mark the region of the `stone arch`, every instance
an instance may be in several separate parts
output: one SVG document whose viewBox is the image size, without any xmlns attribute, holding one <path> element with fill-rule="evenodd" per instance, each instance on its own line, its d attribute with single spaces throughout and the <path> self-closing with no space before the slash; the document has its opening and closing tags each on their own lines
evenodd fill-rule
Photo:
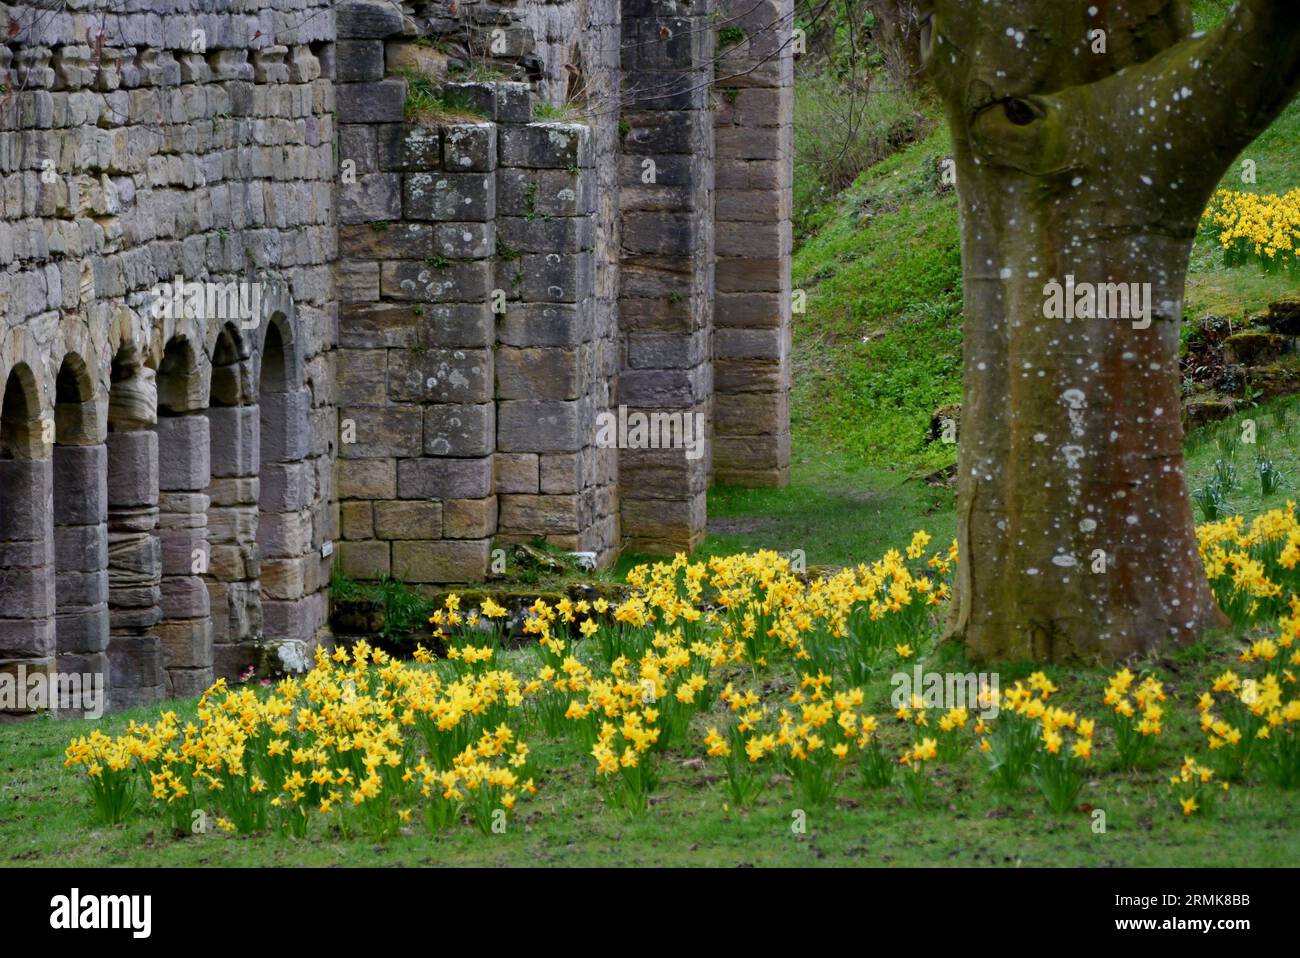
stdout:
<svg viewBox="0 0 1300 958">
<path fill-rule="evenodd" d="M 82 446 L 102 443 L 103 439 L 93 371 L 85 358 L 79 352 L 71 351 L 64 354 L 55 378 L 55 412 L 56 444 Z"/>
<path fill-rule="evenodd" d="M 207 580 L 212 627 L 214 677 L 233 679 L 255 662 L 255 644 L 262 631 L 261 595 L 257 577 L 256 538 L 259 477 L 258 419 L 254 353 L 250 339 L 257 331 L 229 322 L 212 327 L 209 346 L 210 372 L 207 409 L 210 436 L 208 503 L 209 566 Z"/>
<path fill-rule="evenodd" d="M 210 424 L 206 413 L 209 391 L 202 342 L 197 349 L 189 337 L 178 333 L 167 342 L 157 370 L 157 424 L 159 507 L 158 529 L 161 548 L 161 621 L 157 628 L 169 697 L 200 695 L 213 681 L 213 633 L 210 615 L 210 597 L 206 578 L 209 569 L 208 514 L 210 476 Z"/>
<path fill-rule="evenodd" d="M 53 674 L 55 649 L 52 558 L 51 491 L 52 477 L 49 441 L 53 423 L 42 415 L 41 390 L 29 363 L 19 361 L 7 372 L 0 401 L 0 670 L 20 676 L 41 672 Z"/>
<path fill-rule="evenodd" d="M 196 351 L 191 340 L 182 334 L 171 338 L 164 348 L 156 373 L 156 381 L 158 400 L 158 413 L 173 416 L 184 415 L 202 409 L 206 404 L 207 388 L 201 370 L 198 357 L 201 353 Z"/>
<path fill-rule="evenodd" d="M 165 678 L 157 626 L 161 618 L 161 549 L 158 534 L 159 475 L 156 372 L 147 363 L 147 353 L 130 340 L 119 346 L 111 361 L 107 432 L 107 514 L 110 629 L 109 650 L 109 704 L 116 709 L 153 704 L 165 696 Z"/>
<path fill-rule="evenodd" d="M 255 403 L 256 395 L 254 373 L 253 352 L 243 330 L 232 321 L 214 327 L 207 349 L 210 369 L 208 398 L 210 406 L 234 406 Z"/>
<path fill-rule="evenodd" d="M 302 383 L 304 374 L 303 370 L 302 345 L 299 340 L 296 309 L 285 290 L 276 287 L 267 293 L 267 315 L 257 332 L 257 342 L 262 345 L 258 352 L 258 368 L 257 372 L 259 387 L 268 383 L 278 391 L 284 391 Z M 273 352 L 272 369 L 269 376 L 263 368 L 269 348 Z"/>
<path fill-rule="evenodd" d="M 60 322 L 57 334 L 48 352 L 50 369 L 53 373 L 58 391 L 58 377 L 62 375 L 66 384 L 68 377 L 74 374 L 79 378 L 77 403 L 63 402 L 55 412 L 62 443 L 96 444 L 104 442 L 107 425 L 107 402 L 112 350 L 109 344 L 109 325 L 78 313 L 67 313 Z M 80 434 L 74 441 L 73 434 Z"/>
<path fill-rule="evenodd" d="M 41 391 L 31 367 L 25 362 L 20 361 L 9 370 L 5 380 L 3 402 L 0 406 L 0 457 L 8 461 L 30 461 L 44 458 L 43 425 L 41 411 Z"/>
<path fill-rule="evenodd" d="M 278 393 L 286 391 L 291 386 L 291 374 L 289 360 L 292 350 L 292 328 L 281 315 L 267 325 L 259 356 L 259 401 L 263 393 Z"/>
<path fill-rule="evenodd" d="M 261 477 L 257 535 L 265 646 L 277 656 L 267 663 L 272 668 L 293 671 L 306 667 L 306 652 L 315 638 L 316 612 L 311 596 L 316 590 L 319 575 L 311 501 L 312 473 L 308 459 L 311 418 L 311 394 L 302 381 L 302 366 L 290 315 L 274 312 L 265 327 L 259 358 L 259 422 Z"/>
<path fill-rule="evenodd" d="M 82 355 L 72 352 L 65 355 L 55 376 L 52 516 L 54 550 L 56 659 L 59 674 L 81 676 L 81 689 L 92 688 L 102 697 L 111 682 L 108 657 L 109 637 L 107 515 L 107 456 L 92 373 Z M 84 711 L 89 702 L 72 703 L 74 711 Z"/>
</svg>

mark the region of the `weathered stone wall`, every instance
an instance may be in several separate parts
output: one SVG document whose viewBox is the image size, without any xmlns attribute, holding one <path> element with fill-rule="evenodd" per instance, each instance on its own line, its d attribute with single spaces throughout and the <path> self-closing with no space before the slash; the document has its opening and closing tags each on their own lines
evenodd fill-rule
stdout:
<svg viewBox="0 0 1300 958">
<path fill-rule="evenodd" d="M 365 378 L 369 420 L 345 418 L 371 434 L 355 451 L 344 450 L 344 474 L 359 478 L 354 502 L 345 497 L 345 571 L 367 577 L 392 574 L 417 581 L 479 578 L 489 561 L 491 542 L 538 538 L 610 561 L 622 547 L 664 553 L 697 546 L 704 534 L 709 480 L 765 485 L 788 481 L 789 191 L 792 3 L 784 2 L 718 9 L 708 0 L 666 3 L 628 2 L 497 3 L 471 6 L 455 16 L 436 4 L 414 4 L 409 20 L 374 5 L 357 5 L 370 36 L 341 46 L 360 100 L 350 109 L 344 83 L 343 153 L 384 148 L 386 130 L 394 153 L 410 133 L 392 125 L 399 87 L 421 73 L 476 107 L 496 137 L 495 167 L 482 167 L 483 190 L 493 193 L 495 238 L 473 267 L 503 298 L 491 357 L 430 329 L 415 347 L 350 327 L 350 317 L 391 310 L 396 292 L 363 280 L 359 300 L 373 304 L 344 314 L 344 344 L 363 350 L 341 375 Z M 473 410 L 436 396 L 398 396 L 391 371 L 412 349 L 433 350 L 442 375 L 494 382 L 495 434 L 478 395 Z M 415 286 L 464 287 L 465 266 L 453 250 L 429 257 L 425 234 L 407 229 L 405 252 L 381 248 L 366 265 L 343 258 L 341 286 L 424 258 Z M 613 413 L 621 427 L 636 416 L 673 418 L 672 428 L 700 423 L 705 442 L 691 454 L 621 433 L 617 450 L 595 442 L 602 416 Z M 380 170 L 367 157 L 357 195 L 356 223 L 414 218 L 392 170 Z M 373 516 L 401 472 L 430 476 L 422 488 L 432 498 L 393 533 L 422 544 L 401 544 L 375 531 Z M 452 529 L 447 522 L 448 481 L 469 469 L 469 449 L 492 459 L 492 494 L 479 498 L 469 527 Z M 470 171 L 431 168 L 402 175 L 445 185 L 470 180 Z M 458 452 L 428 432 L 446 420 L 473 439 Z M 413 404 L 424 407 L 422 451 L 385 442 L 415 435 Z M 745 39 L 717 56 L 717 31 L 739 24 Z M 724 144 L 716 166 L 727 187 L 715 200 L 714 136 Z M 445 125 L 427 135 L 447 139 L 454 127 Z M 542 112 L 560 121 L 529 122 Z M 398 553 L 421 560 L 396 565 Z"/>
<path fill-rule="evenodd" d="M 0 668 L 106 674 L 111 704 L 121 707 L 199 691 L 216 675 L 233 675 L 265 656 L 296 661 L 325 628 L 329 561 L 320 552 L 333 535 L 333 306 L 333 15 L 325 0 L 158 0 L 112 3 L 71 0 L 66 5 L 0 5 L 0 315 L 0 375 L 6 383 L 0 481 Z M 266 312 L 253 318 L 159 309 L 156 288 L 179 276 L 192 283 L 241 281 L 265 287 Z"/>
<path fill-rule="evenodd" d="M 414 583 L 472 580 L 484 576 L 497 510 L 492 481 L 496 412 L 492 401 L 494 324 L 490 305 L 496 237 L 496 126 L 488 121 L 442 125 L 405 121 L 407 82 L 390 69 L 401 60 L 411 24 L 390 8 L 355 3 L 338 9 L 339 59 L 349 63 L 338 84 L 342 178 L 339 191 L 340 257 L 337 276 L 340 307 L 339 401 L 342 427 L 339 476 L 343 571 L 361 579 L 390 575 Z"/>
<path fill-rule="evenodd" d="M 611 559 L 617 546 L 612 519 L 613 475 L 602 475 L 594 448 L 594 416 L 610 391 L 600 375 L 595 316 L 595 179 L 591 129 L 581 123 L 533 122 L 533 96 L 527 83 L 503 81 L 446 84 L 443 95 L 469 115 L 462 119 L 404 115 L 402 107 L 412 80 L 406 70 L 422 56 L 403 18 L 364 7 L 365 17 L 339 10 L 340 58 L 352 64 L 339 89 L 341 151 L 339 294 L 342 306 L 339 386 L 343 435 L 340 481 L 344 572 L 364 579 L 390 575 L 415 584 L 477 580 L 488 572 L 490 542 L 543 538 L 558 546 Z"/>
<path fill-rule="evenodd" d="M 71 0 L 64 6 L 0 5 L 0 12 L 0 359 L 0 668 L 101 673 L 118 707 L 201 691 L 214 677 L 304 666 L 311 644 L 327 639 L 327 593 L 336 541 L 344 573 L 430 584 L 484 579 L 496 545 L 538 538 L 609 564 L 623 548 L 675 552 L 702 540 L 709 480 L 776 485 L 788 478 L 790 0 L 717 6 L 712 0 L 505 0 L 464 5 L 418 0 Z M 604 429 L 637 413 L 702 422 L 698 448 L 652 448 Z M 188 289 L 247 294 L 195 307 Z M 718 47 L 718 29 L 740 23 L 745 40 Z M 186 280 L 179 299 L 161 285 Z"/>
</svg>

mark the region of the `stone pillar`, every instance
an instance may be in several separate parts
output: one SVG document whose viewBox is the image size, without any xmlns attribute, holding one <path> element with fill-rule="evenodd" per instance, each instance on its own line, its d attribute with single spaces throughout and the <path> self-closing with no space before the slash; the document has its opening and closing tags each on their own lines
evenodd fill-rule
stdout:
<svg viewBox="0 0 1300 958">
<path fill-rule="evenodd" d="M 597 446 L 597 413 L 607 409 L 609 392 L 600 378 L 600 352 L 595 329 L 595 177 L 591 129 L 582 124 L 550 122 L 501 125 L 498 182 L 499 226 L 497 280 L 506 294 L 505 314 L 499 318 L 496 361 L 497 431 L 496 485 L 500 500 L 500 534 L 506 542 L 541 538 L 560 548 L 594 553 L 599 561 L 609 562 L 614 550 L 613 495 L 611 479 L 600 475 Z"/>
<path fill-rule="evenodd" d="M 157 630 L 161 617 L 161 550 L 158 535 L 159 468 L 157 435 L 151 428 L 156 417 L 156 399 L 151 370 L 137 367 L 126 380 L 114 383 L 110 403 L 110 431 L 107 441 L 108 509 L 107 517 L 110 623 L 109 657 L 111 682 L 108 701 L 114 710 L 153 704 L 164 699 L 165 683 L 161 645 Z M 129 410 L 129 416 L 119 419 L 114 416 L 115 408 Z"/>
<path fill-rule="evenodd" d="M 38 673 L 53 674 L 56 649 L 54 612 L 55 592 L 51 551 L 51 459 L 24 457 L 37 451 L 35 447 L 21 452 L 14 458 L 0 460 L 0 672 L 12 674 L 15 682 Z M 30 424 L 36 435 L 40 433 L 40 423 Z"/>
<path fill-rule="evenodd" d="M 498 514 L 491 473 L 496 421 L 493 403 L 494 321 L 490 301 L 494 283 L 498 111 L 529 111 L 526 85 L 511 83 L 513 97 L 489 95 L 481 120 L 407 123 L 403 110 L 408 81 L 388 74 L 399 68 L 420 68 L 420 48 L 402 40 L 402 18 L 388 16 L 376 5 L 355 5 L 339 15 L 340 65 L 350 53 L 355 56 L 338 87 L 341 162 L 352 165 L 358 175 L 338 188 L 340 260 L 335 274 L 340 310 L 338 361 L 340 545 L 341 569 L 350 576 L 371 580 L 388 574 L 411 583 L 465 582 L 485 577 Z"/>
<path fill-rule="evenodd" d="M 431 234 L 402 223 L 403 112 L 404 84 L 397 80 L 385 81 L 385 36 L 401 33 L 400 21 L 374 30 L 367 23 L 340 16 L 337 85 L 342 120 L 339 130 L 339 162 L 356 173 L 338 186 L 339 252 L 334 284 L 339 301 L 339 347 L 334 364 L 339 433 L 337 480 L 340 516 L 339 564 L 343 574 L 368 581 L 392 574 L 392 541 L 377 534 L 374 506 L 396 499 L 398 460 L 422 455 L 423 413 L 418 406 L 396 407 L 388 403 L 388 366 L 392 351 L 417 347 L 424 327 L 423 303 L 380 301 L 380 271 L 384 259 L 408 258 L 418 263 L 432 256 Z M 423 518 L 407 525 L 426 538 L 441 537 L 441 506 L 427 505 Z M 482 342 L 490 328 L 484 304 L 478 341 Z"/>
<path fill-rule="evenodd" d="M 200 695 L 213 681 L 213 632 L 209 594 L 205 576 L 210 566 L 207 518 L 209 499 L 206 492 L 210 479 L 210 422 L 201 411 L 183 415 L 160 416 L 156 429 L 159 452 L 159 530 L 162 564 L 161 597 L 162 622 L 158 626 L 169 698 Z"/>
<path fill-rule="evenodd" d="M 56 445 L 53 450 L 53 500 L 57 668 L 60 673 L 101 676 L 105 691 L 111 686 L 108 656 L 109 632 L 107 522 L 107 450 L 103 442 L 89 445 Z"/>
<path fill-rule="evenodd" d="M 308 651 L 315 639 L 315 616 L 309 591 L 310 567 L 319 562 L 313 541 L 313 511 L 305 500 L 310 435 L 311 397 L 309 389 L 298 387 L 279 392 L 264 392 L 260 397 L 260 447 L 259 517 L 257 537 L 258 566 L 262 597 L 263 647 L 272 657 L 268 664 L 278 671 L 297 672 L 310 666 Z"/>
<path fill-rule="evenodd" d="M 591 128 L 594 163 L 595 220 L 593 241 L 595 302 L 595 363 L 592 373 L 591 393 L 597 418 L 615 404 L 621 349 L 618 306 L 620 291 L 621 222 L 619 196 L 621 133 L 620 62 L 621 4 L 610 2 L 579 7 L 576 45 L 582 76 L 570 85 L 583 121 Z M 597 558 L 602 566 L 616 561 L 622 541 L 617 447 L 597 446 L 594 450 L 596 465 L 598 540 L 608 546 Z"/>
<path fill-rule="evenodd" d="M 783 486 L 789 482 L 790 458 L 789 410 L 791 333 L 790 260 L 792 249 L 791 207 L 793 64 L 790 41 L 794 0 L 720 0 L 716 29 L 730 41 L 719 45 L 715 99 L 715 206 L 714 401 L 713 469 L 715 481 L 751 486 Z"/>
<path fill-rule="evenodd" d="M 256 644 L 262 632 L 262 612 L 256 548 L 259 492 L 259 406 L 247 402 L 241 405 L 213 406 L 205 411 L 209 426 L 211 479 L 208 489 L 209 592 L 213 639 L 214 677 L 232 679 L 257 662 Z M 214 370 L 214 399 L 218 387 Z"/>
<path fill-rule="evenodd" d="M 402 215 L 409 238 L 420 237 L 412 249 L 425 251 L 425 260 L 389 259 L 381 266 L 381 296 L 385 301 L 414 303 L 428 317 L 412 348 L 388 351 L 387 400 L 404 410 L 416 409 L 422 420 L 415 433 L 423 439 L 415 456 L 397 461 L 397 501 L 375 504 L 375 536 L 392 541 L 392 574 L 403 581 L 421 583 L 478 580 L 486 574 L 491 538 L 497 527 L 497 503 L 492 484 L 492 453 L 495 443 L 490 303 L 495 286 L 491 258 L 496 250 L 496 205 L 497 127 L 486 121 L 436 125 L 409 125 L 403 140 Z"/>
<path fill-rule="evenodd" d="M 708 94 L 714 45 L 707 0 L 685 0 L 664 6 L 644 0 L 622 0 L 623 139 L 619 181 L 622 218 L 619 319 L 624 348 L 617 395 L 631 423 L 635 414 L 688 417 L 693 432 L 701 421 L 708 436 L 712 386 L 711 351 L 713 276 L 712 186 L 713 126 Z M 711 444 L 703 441 L 690 459 L 686 448 L 622 448 L 619 459 L 622 531 L 627 546 L 660 554 L 692 549 L 704 538 Z"/>
</svg>

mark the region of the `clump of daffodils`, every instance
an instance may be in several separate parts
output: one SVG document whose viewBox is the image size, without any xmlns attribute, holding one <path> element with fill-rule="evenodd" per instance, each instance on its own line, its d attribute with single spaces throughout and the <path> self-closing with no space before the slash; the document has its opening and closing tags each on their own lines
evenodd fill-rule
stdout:
<svg viewBox="0 0 1300 958">
<path fill-rule="evenodd" d="M 1072 810 L 1076 805 L 1085 775 L 1085 768 L 1093 753 L 1094 720 L 1077 717 L 1077 713 L 1054 707 L 1044 709 L 1039 719 L 1041 732 L 1040 747 L 1034 763 L 1034 778 L 1050 809 L 1059 814 Z"/>
<path fill-rule="evenodd" d="M 87 789 L 100 820 L 106 824 L 119 824 L 129 816 L 139 802 L 138 771 L 148 770 L 151 794 L 156 801 L 190 804 L 190 775 L 158 767 L 160 756 L 178 736 L 176 713 L 166 711 L 155 725 L 132 723 L 126 734 L 113 738 L 96 729 L 89 735 L 75 738 L 65 750 L 65 767 L 81 766 L 85 769 Z"/>
<path fill-rule="evenodd" d="M 985 689 L 981 694 L 981 706 L 999 705 L 997 719 L 979 719 L 973 728 L 980 737 L 979 751 L 985 760 L 995 787 L 1008 792 L 1018 791 L 1026 777 L 1031 775 L 1050 808 L 1058 814 L 1074 808 L 1094 749 L 1095 721 L 1051 704 L 1049 700 L 1059 689 L 1044 672 L 1039 671 L 999 694 Z"/>
<path fill-rule="evenodd" d="M 729 683 L 718 695 L 731 714 L 731 721 L 725 725 L 725 734 L 719 732 L 717 723 L 708 727 L 703 743 L 708 757 L 722 762 L 725 772 L 725 788 L 729 806 L 744 808 L 752 804 L 765 786 L 770 775 L 768 758 L 777 750 L 776 737 L 768 728 L 766 707 L 753 689 L 738 691 Z"/>
<path fill-rule="evenodd" d="M 1056 689 L 1044 672 L 1035 672 L 1024 682 L 1017 680 L 1011 688 L 999 692 L 991 689 L 981 690 L 981 709 L 997 709 L 997 718 L 989 720 L 980 719 L 973 729 L 979 737 L 979 751 L 990 773 L 990 779 L 994 787 L 1006 792 L 1014 792 L 1020 789 L 1032 766 L 1040 732 L 1037 723 L 1047 709 L 1046 700 Z"/>
<path fill-rule="evenodd" d="M 1200 727 L 1207 737 L 1207 746 L 1214 755 L 1220 777 L 1229 780 L 1240 780 L 1256 754 L 1259 743 L 1269 736 L 1268 715 L 1279 710 L 1282 697 L 1281 689 L 1275 677 L 1266 674 L 1262 680 L 1243 678 L 1229 669 L 1215 679 L 1209 692 L 1203 693 L 1197 705 L 1200 716 Z"/>
<path fill-rule="evenodd" d="M 124 735 L 112 740 L 98 732 L 69 744 L 64 765 L 84 768 L 102 821 L 119 822 L 134 804 L 134 780 L 144 780 L 156 809 L 171 823 L 188 831 L 195 810 L 210 810 L 219 829 L 249 833 L 270 828 L 285 834 L 304 835 L 314 820 L 334 820 L 345 835 L 360 832 L 381 840 L 398 832 L 423 803 L 430 824 L 441 827 L 468 811 L 481 828 L 510 814 L 519 795 L 536 790 L 528 771 L 529 751 L 509 724 L 521 720 L 527 686 L 509 673 L 490 671 L 447 677 L 426 665 L 432 656 L 421 648 L 414 663 L 398 662 L 362 641 L 352 649 L 317 650 L 315 667 L 300 679 L 283 679 L 267 694 L 248 686 L 232 689 L 219 680 L 200 698 L 196 720 L 180 728 L 172 712 L 153 725 L 132 724 Z"/>
<path fill-rule="evenodd" d="M 1300 270 L 1300 188 L 1284 194 L 1260 194 L 1218 189 L 1202 216 L 1203 227 L 1215 237 L 1223 251 L 1228 266 L 1238 265 L 1253 260 L 1267 271 L 1283 269 Z"/>
<path fill-rule="evenodd" d="M 1179 770 L 1170 778 L 1170 786 L 1174 791 L 1184 818 L 1199 812 L 1207 816 L 1211 813 L 1216 795 L 1226 792 L 1230 785 L 1226 782 L 1216 782 L 1214 770 L 1200 763 L 1190 756 L 1185 756 Z"/>
<path fill-rule="evenodd" d="M 1296 517 L 1296 504 L 1289 501 L 1284 509 L 1271 510 L 1254 518 L 1248 525 L 1243 517 L 1235 516 L 1200 525 L 1197 529 L 1199 551 L 1217 601 L 1224 612 L 1237 624 L 1246 624 L 1283 614 L 1287 606 L 1287 597 L 1300 591 L 1300 524 Z"/>
<path fill-rule="evenodd" d="M 803 675 L 800 689 L 790 696 L 791 707 L 780 710 L 776 739 L 777 753 L 784 768 L 794 781 L 804 803 L 814 806 L 824 804 L 833 796 L 843 768 L 849 764 L 851 753 L 869 744 L 875 731 L 875 720 L 862 714 L 865 693 L 859 688 L 833 689 L 833 677 L 820 672 L 816 675 Z"/>
<path fill-rule="evenodd" d="M 832 799 L 855 755 L 879 747 L 876 739 L 877 719 L 863 712 L 865 697 L 860 688 L 835 689 L 833 677 L 822 673 L 801 676 L 800 685 L 773 717 L 754 690 L 737 691 L 730 683 L 719 696 L 733 715 L 726 734 L 719 732 L 717 724 L 709 727 L 704 742 L 709 757 L 724 762 L 728 802 L 744 808 L 776 771 L 792 779 L 799 801 L 806 806 L 819 806 Z"/>
<path fill-rule="evenodd" d="M 655 724 L 657 710 L 649 708 L 643 711 L 625 711 L 619 722 L 601 721 L 596 741 L 590 752 L 597 762 L 597 772 L 607 784 L 611 795 L 617 803 L 633 814 L 646 810 L 650 795 L 657 786 L 658 777 L 651 751 L 659 741 L 661 731 Z"/>
<path fill-rule="evenodd" d="M 1300 787 L 1300 700 L 1295 673 L 1288 667 L 1277 668 L 1280 642 L 1292 643 L 1294 637 L 1287 624 L 1282 640 L 1263 639 L 1256 642 L 1241 655 L 1241 662 L 1259 667 L 1261 675 L 1242 677 L 1230 669 L 1216 678 L 1210 690 L 1202 695 L 1197 705 L 1202 730 L 1207 736 L 1207 745 L 1216 758 L 1219 773 L 1227 780 L 1242 779 L 1250 766 L 1257 766 L 1267 780 L 1283 788 Z"/>
<path fill-rule="evenodd" d="M 1116 747 L 1124 768 L 1137 768 L 1150 758 L 1156 740 L 1161 734 L 1166 696 L 1162 683 L 1152 676 L 1145 677 L 1135 686 L 1136 677 L 1126 667 L 1109 678 L 1103 697 L 1103 703 L 1112 708 Z"/>
<path fill-rule="evenodd" d="M 579 667 L 566 668 L 565 684 L 571 696 L 564 714 L 567 732 L 595 759 L 597 774 L 612 802 L 635 814 L 644 811 L 659 780 L 655 764 L 656 753 L 684 743 L 692 717 L 710 707 L 716 692 L 709 679 L 712 668 L 728 660 L 727 647 L 721 642 L 688 641 L 687 630 L 680 625 L 669 632 L 658 632 L 637 660 L 621 656 L 610 663 L 608 677 L 599 677 Z"/>
<path fill-rule="evenodd" d="M 900 786 L 905 794 L 917 808 L 924 807 L 931 788 L 930 769 L 939 756 L 939 747 L 935 737 L 925 736 L 912 742 L 899 756 L 898 763 L 903 769 L 900 780 Z"/>
</svg>

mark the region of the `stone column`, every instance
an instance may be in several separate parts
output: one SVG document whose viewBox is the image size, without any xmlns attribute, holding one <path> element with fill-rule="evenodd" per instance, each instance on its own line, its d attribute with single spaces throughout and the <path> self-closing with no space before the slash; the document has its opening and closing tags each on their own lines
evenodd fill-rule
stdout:
<svg viewBox="0 0 1300 958">
<path fill-rule="evenodd" d="M 209 422 L 211 481 L 208 489 L 209 591 L 213 637 L 214 677 L 232 679 L 257 662 L 256 643 L 262 632 L 262 611 L 256 549 L 259 491 L 259 406 L 247 402 L 241 405 L 213 406 L 204 412 Z M 213 388 L 215 400 L 218 386 L 215 369 Z"/>
<path fill-rule="evenodd" d="M 579 123 L 546 122 L 501 125 L 498 182 L 499 228 L 497 278 L 507 295 L 505 314 L 499 319 L 495 377 L 498 406 L 496 475 L 501 506 L 500 534 L 508 542 L 539 537 L 560 548 L 594 553 L 600 562 L 613 558 L 613 484 L 600 474 L 597 446 L 597 413 L 607 408 L 608 394 L 600 375 L 600 346 L 596 340 L 595 258 L 592 250 L 596 224 L 594 155 L 591 129 Z"/>
<path fill-rule="evenodd" d="M 15 458 L 0 460 L 0 672 L 12 674 L 15 682 L 38 673 L 53 674 L 56 650 L 54 612 L 55 593 L 51 547 L 51 459 L 25 457 L 37 453 L 36 446 L 19 452 Z M 33 443 L 40 430 L 39 422 L 34 423 Z"/>
<path fill-rule="evenodd" d="M 615 404 L 621 349 L 618 306 L 620 290 L 621 223 L 619 197 L 621 135 L 620 65 L 621 4 L 610 2 L 578 7 L 577 52 L 582 75 L 570 85 L 582 118 L 592 131 L 595 222 L 592 254 L 595 260 L 595 320 L 594 325 L 595 365 L 592 372 L 592 399 L 597 418 Z M 606 547 L 597 560 L 603 566 L 616 561 L 622 542 L 617 447 L 598 446 L 593 450 L 596 461 L 597 508 L 594 520 L 599 529 L 597 540 Z"/>
<path fill-rule="evenodd" d="M 262 598 L 263 644 L 273 657 L 268 664 L 280 671 L 295 672 L 311 666 L 307 653 L 314 640 L 315 622 L 308 590 L 310 565 L 319 561 L 313 545 L 313 511 L 303 499 L 308 466 L 311 400 L 310 390 L 302 387 L 261 394 L 259 406 L 260 418 L 261 469 L 257 549 Z"/>
<path fill-rule="evenodd" d="M 712 195 L 713 127 L 708 94 L 714 47 L 707 0 L 687 0 L 661 5 L 644 0 L 622 0 L 623 139 L 619 181 L 622 228 L 621 292 L 618 313 L 624 348 L 617 398 L 630 419 L 636 414 L 689 416 L 693 431 L 702 420 L 707 437 L 712 388 L 711 349 L 713 277 Z M 624 448 L 619 456 L 622 532 L 629 548 L 660 553 L 692 549 L 703 540 L 706 517 L 706 492 L 710 470 L 710 443 L 704 442 L 692 459 L 684 448 Z"/>
<path fill-rule="evenodd" d="M 392 541 L 393 576 L 404 581 L 422 583 L 479 580 L 486 575 L 491 537 L 497 530 L 497 502 L 492 483 L 492 453 L 496 441 L 492 391 L 494 360 L 491 344 L 491 302 L 494 286 L 492 260 L 496 247 L 496 205 L 497 127 L 484 116 L 484 121 L 406 126 L 403 139 L 402 214 L 409 239 L 420 237 L 401 259 L 387 259 L 381 266 L 381 297 L 385 302 L 411 302 L 426 318 L 412 348 L 388 352 L 387 400 L 398 408 L 420 412 L 422 443 L 416 456 L 397 461 L 397 501 L 375 504 L 376 537 Z M 404 258 L 420 248 L 426 251 L 423 261 Z M 487 343 L 476 338 L 486 332 Z"/>
<path fill-rule="evenodd" d="M 107 440 L 108 509 L 107 517 L 110 623 L 110 704 L 115 710 L 153 704 L 165 698 L 165 682 L 161 645 L 156 629 L 161 618 L 161 552 L 158 531 L 159 472 L 157 435 L 152 428 L 156 420 L 156 396 L 152 370 L 137 366 L 126 379 L 113 384 L 110 400 L 110 431 Z"/>
<path fill-rule="evenodd" d="M 793 0 L 721 0 L 716 27 L 728 42 L 720 44 L 715 91 L 715 249 L 716 255 L 713 360 L 715 385 L 713 463 L 715 481 L 751 486 L 782 486 L 789 482 L 790 454 L 789 413 L 791 329 L 790 260 L 792 249 L 791 209 L 793 70 L 791 47 Z"/>
<path fill-rule="evenodd" d="M 162 560 L 161 607 L 163 619 L 157 630 L 161 643 L 169 697 L 200 695 L 213 682 L 213 630 L 210 615 L 210 599 L 205 577 L 211 563 L 207 524 L 209 500 L 206 491 L 210 480 L 209 421 L 201 411 L 183 415 L 160 416 L 156 429 L 159 451 L 159 534 Z"/>
<path fill-rule="evenodd" d="M 492 473 L 496 420 L 493 403 L 494 320 L 491 308 L 496 231 L 497 109 L 509 99 L 490 96 L 481 120 L 458 122 L 407 122 L 402 109 L 408 81 L 390 74 L 400 67 L 419 68 L 421 48 L 403 40 L 402 17 L 390 17 L 375 5 L 354 5 L 340 11 L 340 159 L 357 173 L 338 187 L 340 260 L 335 275 L 340 307 L 337 391 L 340 432 L 338 476 L 344 573 L 364 580 L 389 575 L 413 583 L 462 582 L 484 578 L 498 518 Z M 527 85 L 513 84 L 513 109 L 528 111 Z"/>
<path fill-rule="evenodd" d="M 108 655 L 109 634 L 107 522 L 107 448 L 102 442 L 89 445 L 56 445 L 53 450 L 55 587 L 57 604 L 56 630 L 57 666 L 59 672 L 102 677 L 105 692 L 111 685 Z"/>
<path fill-rule="evenodd" d="M 393 350 L 417 347 L 424 326 L 423 303 L 380 301 L 380 274 L 383 260 L 408 258 L 419 263 L 433 255 L 430 230 L 402 223 L 402 186 L 405 84 L 397 78 L 386 79 L 385 37 L 402 37 L 401 17 L 386 18 L 379 12 L 360 5 L 340 10 L 336 86 L 340 112 L 339 158 L 344 170 L 354 171 L 338 185 L 339 253 L 334 285 L 339 302 L 339 348 L 335 362 L 335 394 L 339 408 L 338 483 L 340 530 L 339 561 L 343 574 L 368 581 L 392 574 L 392 539 L 378 534 L 389 529 L 386 515 L 376 529 L 375 508 L 397 498 L 397 461 L 422 455 L 422 410 L 417 406 L 399 407 L 388 403 L 388 365 Z M 441 505 L 426 503 L 421 517 L 407 516 L 406 529 L 427 539 L 441 537 Z"/>
</svg>

